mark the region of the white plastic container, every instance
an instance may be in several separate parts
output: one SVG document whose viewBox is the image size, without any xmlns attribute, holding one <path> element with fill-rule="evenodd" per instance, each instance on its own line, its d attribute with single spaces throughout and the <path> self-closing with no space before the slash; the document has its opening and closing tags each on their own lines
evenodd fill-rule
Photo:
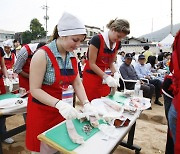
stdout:
<svg viewBox="0 0 180 154">
<path fill-rule="evenodd" d="M 134 88 L 134 94 L 135 96 L 139 96 L 140 87 L 141 87 L 140 81 L 137 81 Z"/>
</svg>

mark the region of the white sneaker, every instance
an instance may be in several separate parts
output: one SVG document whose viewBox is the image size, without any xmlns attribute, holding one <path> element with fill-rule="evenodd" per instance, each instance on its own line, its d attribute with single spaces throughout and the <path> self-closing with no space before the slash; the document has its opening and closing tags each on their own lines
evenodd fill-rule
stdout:
<svg viewBox="0 0 180 154">
<path fill-rule="evenodd" d="M 8 138 L 3 141 L 8 144 L 11 144 L 15 141 L 11 138 Z"/>
</svg>

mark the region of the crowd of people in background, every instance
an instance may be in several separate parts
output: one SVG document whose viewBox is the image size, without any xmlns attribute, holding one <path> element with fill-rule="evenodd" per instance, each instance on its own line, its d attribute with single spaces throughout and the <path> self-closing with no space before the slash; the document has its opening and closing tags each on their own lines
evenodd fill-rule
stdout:
<svg viewBox="0 0 180 154">
<path fill-rule="evenodd" d="M 169 66 L 172 52 L 162 52 L 162 49 L 157 56 L 156 54 L 151 52 L 149 46 L 144 46 L 144 50 L 143 52 L 139 54 L 135 54 L 135 52 L 127 53 L 124 51 L 119 50 L 119 51 L 114 62 L 115 68 L 118 72 L 119 70 L 121 74 L 124 79 L 135 80 L 141 80 L 141 88 L 143 89 L 145 97 L 150 98 L 152 98 L 153 91 L 155 91 L 155 104 L 162 106 L 164 104 L 158 100 L 162 96 L 161 93 L 162 84 L 164 80 L 165 75 L 169 74 Z M 78 61 L 78 65 L 80 77 L 82 77 L 83 71 L 86 64 L 87 59 L 87 54 L 88 53 L 84 52 L 82 57 L 81 52 L 77 53 Z M 132 90 L 134 87 L 135 83 L 126 83 L 128 89 Z M 122 83 L 121 86 L 123 86 Z M 134 58 L 137 57 L 139 58 Z"/>
</svg>

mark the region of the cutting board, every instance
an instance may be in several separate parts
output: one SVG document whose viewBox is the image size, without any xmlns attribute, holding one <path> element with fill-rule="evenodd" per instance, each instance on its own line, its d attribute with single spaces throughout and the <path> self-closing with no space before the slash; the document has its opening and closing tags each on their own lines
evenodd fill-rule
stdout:
<svg viewBox="0 0 180 154">
<path fill-rule="evenodd" d="M 121 104 L 124 105 L 128 100 L 129 99 L 121 94 L 123 93 L 117 92 L 116 91 L 115 95 L 111 96 L 110 95 L 106 97 L 109 98 L 114 101 L 116 101 L 116 102 Z"/>
<path fill-rule="evenodd" d="M 47 132 L 46 132 L 45 136 L 60 146 L 64 148 L 69 151 L 71 151 L 78 147 L 79 146 L 81 145 L 74 143 L 73 143 L 69 137 L 67 130 L 66 125 L 64 122 L 63 124 L 56 127 L 57 128 L 52 129 Z M 74 127 L 75 125 L 76 130 L 80 136 L 81 135 L 84 139 L 85 141 L 89 139 L 91 137 L 96 133 L 100 130 L 97 128 L 93 128 L 90 133 L 86 134 L 82 129 L 85 124 L 91 124 L 87 121 L 86 121 L 82 123 L 80 123 L 80 121 L 76 119 L 73 120 Z M 103 123 L 101 120 L 100 123 Z"/>
<path fill-rule="evenodd" d="M 6 93 L 8 94 L 4 94 L 0 95 L 0 100 L 11 98 L 19 98 L 19 95 L 18 94 Z"/>
</svg>

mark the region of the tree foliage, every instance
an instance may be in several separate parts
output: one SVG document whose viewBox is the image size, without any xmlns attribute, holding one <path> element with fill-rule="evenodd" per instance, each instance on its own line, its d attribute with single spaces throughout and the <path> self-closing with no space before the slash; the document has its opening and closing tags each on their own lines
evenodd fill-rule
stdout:
<svg viewBox="0 0 180 154">
<path fill-rule="evenodd" d="M 34 40 L 45 37 L 46 36 L 46 32 L 42 26 L 42 25 L 37 18 L 35 18 L 31 20 L 30 25 L 30 30 L 26 30 L 26 31 L 22 33 L 22 43 L 25 44 L 30 43 L 32 39 L 33 40 Z"/>
<path fill-rule="evenodd" d="M 42 25 L 37 18 L 33 18 L 35 19 L 32 19 L 30 25 L 30 29 L 32 36 L 32 38 L 33 40 L 41 38 L 46 36 L 46 32 L 42 26 Z"/>
<path fill-rule="evenodd" d="M 31 42 L 32 38 L 31 32 L 28 30 L 26 30 L 26 31 L 22 33 L 22 44 L 27 44 Z"/>
</svg>

